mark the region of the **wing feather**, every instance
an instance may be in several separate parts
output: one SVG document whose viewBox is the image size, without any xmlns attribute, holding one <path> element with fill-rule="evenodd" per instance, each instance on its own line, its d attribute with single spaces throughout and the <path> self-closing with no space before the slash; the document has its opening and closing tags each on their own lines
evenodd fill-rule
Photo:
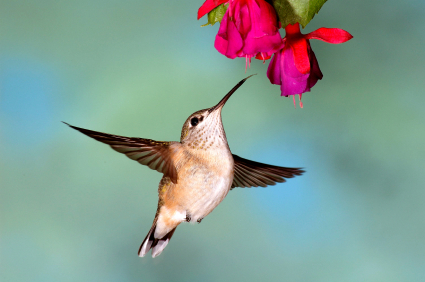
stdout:
<svg viewBox="0 0 425 282">
<path fill-rule="evenodd" d="M 72 128 L 98 141 L 109 145 L 117 152 L 125 154 L 129 158 L 160 172 L 169 177 L 173 183 L 177 183 L 177 172 L 170 153 L 170 145 L 174 144 L 179 142 L 166 142 L 147 139 L 114 135 L 90 130 L 73 126 L 65 123 Z"/>
<path fill-rule="evenodd" d="M 233 155 L 234 161 L 234 177 L 232 185 L 232 189 L 238 187 L 265 187 L 269 185 L 274 185 L 278 182 L 286 182 L 285 178 L 291 178 L 297 175 L 301 175 L 304 171 L 299 168 L 290 168 L 284 167 L 274 166 L 245 159 L 240 157 L 236 155 Z"/>
</svg>

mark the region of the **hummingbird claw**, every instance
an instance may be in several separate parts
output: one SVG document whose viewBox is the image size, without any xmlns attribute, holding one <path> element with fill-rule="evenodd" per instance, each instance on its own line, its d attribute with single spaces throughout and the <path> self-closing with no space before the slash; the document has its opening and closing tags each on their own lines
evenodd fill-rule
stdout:
<svg viewBox="0 0 425 282">
<path fill-rule="evenodd" d="M 196 221 L 199 223 L 201 223 L 201 222 L 203 219 L 204 218 L 200 218 Z"/>
<path fill-rule="evenodd" d="M 185 221 L 188 222 L 192 221 L 191 220 L 191 219 L 190 215 L 186 215 Z"/>
</svg>

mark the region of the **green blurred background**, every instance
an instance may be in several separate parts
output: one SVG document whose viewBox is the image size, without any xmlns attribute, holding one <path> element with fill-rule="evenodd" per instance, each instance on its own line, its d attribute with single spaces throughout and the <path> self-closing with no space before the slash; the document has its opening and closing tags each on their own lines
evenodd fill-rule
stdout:
<svg viewBox="0 0 425 282">
<path fill-rule="evenodd" d="M 425 145 L 424 113 L 425 35 L 424 1 L 328 1 L 303 32 L 309 32 L 323 26 L 343 28 L 354 35 L 354 39 L 340 46 L 311 41 L 325 78 L 303 97 L 304 109 L 294 108 L 291 98 L 280 97 L 279 87 L 270 84 L 266 76 L 267 65 L 255 60 L 245 75 L 245 59 L 228 60 L 212 47 L 218 26 L 200 28 L 207 20 L 196 21 L 197 10 L 203 1 L 24 1 L 0 1 L 0 281 L 356 281 L 425 281 Z M 103 132 L 162 140 L 179 140 L 182 124 L 192 112 L 215 105 L 241 78 L 254 73 L 259 73 L 243 85 L 223 109 L 223 120 L 231 151 L 243 157 L 276 165 L 305 167 L 307 174 L 269 188 L 235 189 L 200 225 L 182 224 L 163 253 L 157 259 L 137 257 L 137 249 L 150 228 L 156 210 L 157 188 L 161 175 L 68 128 L 61 121 Z"/>
</svg>

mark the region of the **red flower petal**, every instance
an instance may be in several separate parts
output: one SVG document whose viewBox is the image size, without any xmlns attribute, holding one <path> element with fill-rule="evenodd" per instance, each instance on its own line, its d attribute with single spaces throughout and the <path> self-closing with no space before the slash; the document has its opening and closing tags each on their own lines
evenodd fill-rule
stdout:
<svg viewBox="0 0 425 282">
<path fill-rule="evenodd" d="M 307 49 L 307 41 L 303 38 L 299 38 L 297 39 L 289 41 L 288 39 L 287 43 L 291 48 L 294 54 L 294 61 L 295 65 L 299 72 L 303 73 L 301 74 L 306 74 L 310 72 L 310 62 Z"/>
<path fill-rule="evenodd" d="M 328 43 L 337 44 L 345 42 L 349 40 L 354 37 L 351 34 L 344 30 L 336 28 L 325 28 L 323 27 L 303 36 L 307 39 L 316 39 L 324 41 Z"/>
<path fill-rule="evenodd" d="M 300 27 L 298 23 L 294 23 L 296 24 L 288 24 L 285 28 L 286 36 L 284 36 L 288 38 L 290 37 L 299 36 L 303 36 L 300 32 Z"/>
<path fill-rule="evenodd" d="M 264 61 L 270 59 L 272 55 L 269 55 L 265 53 L 261 52 L 259 52 L 255 57 L 255 59 L 262 60 Z"/>
<path fill-rule="evenodd" d="M 268 35 L 272 35 L 276 33 L 278 29 L 277 28 L 277 20 L 276 13 L 274 9 L 270 4 L 263 0 L 256 0 L 257 4 L 258 4 L 261 11 L 261 16 L 260 20 L 262 29 L 264 33 Z"/>
<path fill-rule="evenodd" d="M 234 22 L 229 19 L 229 11 L 226 11 L 219 28 L 214 45 L 217 50 L 222 54 L 229 58 L 233 59 L 237 57 L 239 52 L 243 46 L 243 40 L 236 27 Z"/>
<path fill-rule="evenodd" d="M 228 10 L 229 10 L 229 16 L 234 23 L 239 33 L 244 37 L 252 28 L 253 21 L 255 22 L 253 14 L 256 14 L 253 10 L 255 8 L 248 5 L 251 1 L 234 1 L 230 3 Z M 258 7 L 255 7 L 258 9 L 258 13 L 260 12 Z"/>
<path fill-rule="evenodd" d="M 281 74 L 282 70 L 281 61 L 281 51 L 279 51 L 275 53 L 271 61 L 270 62 L 267 72 L 267 76 L 272 84 L 281 85 Z"/>
<path fill-rule="evenodd" d="M 206 0 L 202 6 L 198 9 L 198 16 L 197 18 L 198 20 L 215 8 L 220 5 L 224 3 L 230 1 L 228 0 Z"/>
</svg>

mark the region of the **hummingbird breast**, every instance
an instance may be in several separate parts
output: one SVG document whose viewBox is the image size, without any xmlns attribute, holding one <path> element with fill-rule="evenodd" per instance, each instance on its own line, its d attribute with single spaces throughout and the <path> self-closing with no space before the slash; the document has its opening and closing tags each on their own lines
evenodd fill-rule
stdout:
<svg viewBox="0 0 425 282">
<path fill-rule="evenodd" d="M 188 146 L 182 145 L 176 164 L 178 175 L 178 184 L 173 184 L 160 195 L 167 210 L 174 210 L 180 214 L 185 214 L 187 219 L 194 222 L 205 217 L 224 199 L 230 189 L 233 179 L 234 161 L 226 142 L 226 146 L 219 146 L 203 150 L 194 149 Z"/>
</svg>

